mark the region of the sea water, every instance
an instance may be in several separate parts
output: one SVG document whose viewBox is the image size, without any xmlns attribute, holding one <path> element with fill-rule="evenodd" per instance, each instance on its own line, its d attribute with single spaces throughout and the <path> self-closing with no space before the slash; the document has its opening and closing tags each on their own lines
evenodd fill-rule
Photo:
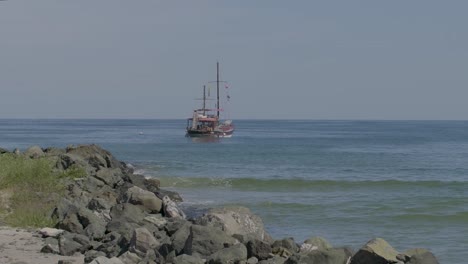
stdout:
<svg viewBox="0 0 468 264">
<path fill-rule="evenodd" d="M 235 120 L 236 130 L 232 138 L 216 139 L 185 138 L 185 120 L 0 120 L 0 147 L 12 150 L 16 148 L 23 150 L 32 145 L 64 147 L 71 144 L 99 144 L 113 153 L 117 158 L 133 165 L 138 173 L 161 179 L 163 187 L 179 192 L 185 201 L 181 205 L 194 216 L 208 208 L 226 205 L 244 205 L 263 218 L 267 231 L 275 238 L 292 237 L 299 243 L 312 236 L 322 236 L 335 246 L 350 246 L 356 250 L 373 237 L 382 237 L 399 251 L 419 247 L 430 249 L 442 263 L 466 263 L 468 256 L 468 122 L 458 121 L 320 121 L 294 120 Z"/>
</svg>

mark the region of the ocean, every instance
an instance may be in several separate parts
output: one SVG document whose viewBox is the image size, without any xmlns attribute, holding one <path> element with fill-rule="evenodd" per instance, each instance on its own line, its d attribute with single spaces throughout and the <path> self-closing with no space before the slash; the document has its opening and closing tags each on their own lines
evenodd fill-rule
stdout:
<svg viewBox="0 0 468 264">
<path fill-rule="evenodd" d="M 298 120 L 235 120 L 236 130 L 233 137 L 209 141 L 184 137 L 186 120 L 52 120 L 2 119 L 0 123 L 0 147 L 12 150 L 16 148 L 23 150 L 32 145 L 64 147 L 71 144 L 98 144 L 110 151 L 119 159 L 133 165 L 138 173 L 160 179 L 163 187 L 180 193 L 184 200 L 182 207 L 194 216 L 208 208 L 226 205 L 244 205 L 263 218 L 267 231 L 276 239 L 292 236 L 299 243 L 312 236 L 322 236 L 335 246 L 349 246 L 357 250 L 374 236 L 383 238 L 399 251 L 417 247 L 427 248 L 433 252 L 441 263 L 466 263 L 468 256 L 468 121 L 320 121 Z"/>
</svg>

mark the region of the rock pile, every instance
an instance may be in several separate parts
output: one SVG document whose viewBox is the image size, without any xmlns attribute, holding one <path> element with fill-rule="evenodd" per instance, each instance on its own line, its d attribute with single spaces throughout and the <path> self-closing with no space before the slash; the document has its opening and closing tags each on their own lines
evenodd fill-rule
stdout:
<svg viewBox="0 0 468 264">
<path fill-rule="evenodd" d="M 34 147 L 22 154 L 32 158 L 47 157 L 54 160 L 56 169 L 63 170 L 76 166 L 84 168 L 86 172 L 86 177 L 70 180 L 67 184 L 67 192 L 50 215 L 58 220 L 57 229 L 44 229 L 40 232 L 44 239 L 44 246 L 42 252 L 69 256 L 79 252 L 85 255 L 85 262 L 96 264 L 130 264 L 169 263 L 178 264 L 187 263 L 200 264 L 243 263 L 280 264 L 318 263 L 329 264 L 371 264 L 388 263 L 427 264 L 438 263 L 435 257 L 429 251 L 421 249 L 410 250 L 402 254 L 398 252 L 382 239 L 375 239 L 370 241 L 355 253 L 351 249 L 344 247 L 333 247 L 322 238 L 313 237 L 300 244 L 296 243 L 293 238 L 275 240 L 265 231 L 262 220 L 245 207 L 230 207 L 213 209 L 194 219 L 188 219 L 175 202 L 181 201 L 180 196 L 176 193 L 161 189 L 156 179 L 146 179 L 143 175 L 134 174 L 133 168 L 117 160 L 107 151 L 95 145 L 85 145 L 63 149 L 52 148 L 42 149 Z"/>
</svg>

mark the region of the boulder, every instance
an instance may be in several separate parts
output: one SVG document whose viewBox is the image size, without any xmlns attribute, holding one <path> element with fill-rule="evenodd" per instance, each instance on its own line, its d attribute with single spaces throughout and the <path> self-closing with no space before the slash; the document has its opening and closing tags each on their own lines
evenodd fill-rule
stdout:
<svg viewBox="0 0 468 264">
<path fill-rule="evenodd" d="M 299 251 L 299 248 L 297 244 L 295 243 L 294 238 L 285 238 L 281 240 L 277 240 L 270 246 L 273 248 L 282 248 L 286 249 L 293 254 Z"/>
<path fill-rule="evenodd" d="M 272 252 L 272 250 L 271 245 L 261 240 L 255 239 L 247 242 L 246 246 L 248 255 L 248 258 L 255 257 L 259 260 L 265 260 L 269 258 Z"/>
<path fill-rule="evenodd" d="M 89 247 L 90 242 L 87 236 L 71 233 L 63 233 L 59 238 L 59 247 L 60 255 L 69 256 L 70 256 L 77 252 L 83 252 L 90 248 Z"/>
<path fill-rule="evenodd" d="M 246 264 L 256 264 L 260 261 L 255 257 L 251 257 L 247 259 Z"/>
<path fill-rule="evenodd" d="M 124 165 L 122 163 L 113 157 L 111 153 L 97 145 L 93 144 L 91 145 L 80 145 L 76 147 L 71 146 L 66 148 L 67 154 L 72 154 L 78 156 L 82 158 L 93 167 L 97 170 L 102 167 L 109 168 L 120 168 Z"/>
<path fill-rule="evenodd" d="M 332 248 L 332 245 L 322 237 L 313 237 L 304 241 L 304 242 L 300 247 L 300 251 L 301 253 L 305 253 L 309 252 L 313 250 L 320 250 Z"/>
<path fill-rule="evenodd" d="M 245 246 L 241 243 L 222 249 L 214 253 L 208 257 L 207 262 L 209 264 L 227 264 L 231 263 L 233 264 L 238 263 L 242 261 L 246 261 L 247 259 L 247 250 Z"/>
<path fill-rule="evenodd" d="M 136 228 L 133 233 L 133 236 L 130 242 L 130 248 L 129 248 L 131 252 L 135 253 L 141 257 L 149 251 L 154 249 L 160 245 L 160 242 L 156 240 L 152 234 L 145 228 Z"/>
<path fill-rule="evenodd" d="M 177 231 L 171 236 L 171 240 L 173 249 L 176 253 L 176 255 L 183 253 L 183 250 L 185 246 L 187 240 L 190 234 L 190 227 L 193 225 L 189 222 L 185 222 L 182 226 L 178 227 Z"/>
<path fill-rule="evenodd" d="M 192 256 L 184 254 L 181 255 L 177 256 L 172 259 L 172 263 L 175 264 L 203 264 L 206 262 L 197 256 Z"/>
<path fill-rule="evenodd" d="M 268 259 L 264 260 L 258 262 L 258 264 L 283 264 L 286 260 L 287 259 L 276 255 Z"/>
<path fill-rule="evenodd" d="M 99 257 L 107 257 L 105 253 L 100 251 L 94 250 L 90 250 L 84 253 L 85 257 L 84 259 L 85 263 L 89 263 L 93 261 L 95 259 Z"/>
<path fill-rule="evenodd" d="M 39 234 L 41 234 L 43 238 L 50 237 L 57 238 L 65 231 L 61 229 L 51 228 L 45 227 L 47 228 L 41 228 L 43 229 L 39 230 Z"/>
<path fill-rule="evenodd" d="M 106 258 L 108 257 L 99 256 L 101 257 L 98 257 L 89 263 L 90 264 L 124 264 L 120 259 L 115 257 L 111 258 Z"/>
<path fill-rule="evenodd" d="M 10 152 L 6 149 L 2 148 L 0 148 L 0 154 L 3 154 L 8 153 Z"/>
<path fill-rule="evenodd" d="M 190 234 L 185 244 L 183 251 L 185 254 L 192 255 L 197 254 L 201 256 L 207 257 L 216 252 L 224 248 L 238 243 L 238 241 L 221 230 L 199 225 L 192 225 L 190 228 Z"/>
<path fill-rule="evenodd" d="M 135 205 L 128 203 L 124 203 L 120 204 L 115 205 L 117 206 L 112 207 L 110 214 L 111 215 L 112 221 L 119 220 L 120 220 L 131 223 L 141 223 L 146 216 L 143 210 L 139 207 Z"/>
<path fill-rule="evenodd" d="M 106 230 L 105 229 L 106 224 L 104 220 L 101 219 L 88 209 L 83 207 L 78 208 L 71 206 L 65 215 L 63 220 L 58 222 L 58 227 L 73 233 L 82 234 L 86 235 L 92 239 L 98 239 L 102 238 Z"/>
<path fill-rule="evenodd" d="M 93 197 L 89 202 L 87 206 L 87 208 L 93 211 L 101 212 L 104 211 L 109 211 L 110 213 L 110 210 L 114 204 L 106 199 L 97 197 Z"/>
<path fill-rule="evenodd" d="M 264 229 L 263 222 L 261 218 L 253 214 L 248 208 L 239 206 L 229 207 L 212 209 L 202 216 L 196 219 L 195 218 L 195 223 L 200 225 L 207 226 L 216 227 L 231 235 L 238 234 L 245 235 L 260 240 L 271 241 L 271 238 Z"/>
<path fill-rule="evenodd" d="M 128 244 L 127 242 L 130 240 L 123 240 L 122 235 L 116 232 L 110 232 L 105 235 L 101 241 L 100 245 L 96 247 L 96 251 L 97 250 L 104 253 L 106 257 L 115 257 L 119 255 L 124 251 L 120 246 L 124 246 L 126 251 Z"/>
<path fill-rule="evenodd" d="M 186 216 L 184 212 L 179 208 L 175 202 L 171 200 L 169 196 L 164 196 L 162 200 L 163 204 L 163 211 L 165 216 L 171 218 L 186 218 Z"/>
<path fill-rule="evenodd" d="M 306 253 L 299 254 L 295 254 L 287 259 L 284 264 L 292 264 L 309 263 L 332 264 L 347 264 L 350 259 L 352 255 L 352 251 L 346 248 L 330 248 L 328 249 L 320 249 L 316 250 Z M 374 263 L 370 262 L 368 263 Z"/>
<path fill-rule="evenodd" d="M 58 169 L 62 170 L 66 170 L 74 166 L 77 167 L 84 168 L 88 175 L 93 174 L 95 173 L 95 169 L 89 166 L 89 164 L 81 157 L 76 155 L 70 154 L 64 153 L 66 154 L 60 154 L 58 157 L 57 162 L 55 166 Z"/>
<path fill-rule="evenodd" d="M 33 147 L 29 147 L 23 154 L 24 156 L 29 157 L 35 159 L 45 156 L 45 155 L 42 149 L 38 146 L 31 146 Z"/>
<path fill-rule="evenodd" d="M 120 169 L 116 168 L 101 168 L 101 169 L 97 171 L 95 177 L 100 180 L 104 182 L 107 185 L 113 188 L 115 188 L 123 184 L 123 175 Z"/>
<path fill-rule="evenodd" d="M 59 254 L 60 252 L 58 245 L 48 244 L 47 244 L 41 248 L 40 252 L 42 253 L 55 254 Z"/>
<path fill-rule="evenodd" d="M 183 200 L 179 193 L 175 192 L 176 191 L 172 191 L 160 189 L 154 194 L 156 194 L 158 198 L 162 199 L 164 196 L 168 196 L 172 201 L 179 202 L 183 202 Z"/>
<path fill-rule="evenodd" d="M 160 180 L 155 178 L 145 178 L 144 181 L 144 185 L 148 191 L 155 192 L 159 191 L 160 189 Z"/>
<path fill-rule="evenodd" d="M 416 248 L 418 249 L 411 249 L 407 251 L 403 254 L 408 257 L 409 260 L 405 263 L 410 264 L 439 264 L 438 260 L 436 258 L 431 252 L 426 249 Z"/>
<path fill-rule="evenodd" d="M 127 251 L 126 252 L 120 255 L 119 258 L 124 264 L 133 264 L 138 263 L 142 260 L 141 259 L 137 254 Z"/>
<path fill-rule="evenodd" d="M 46 156 L 58 156 L 62 154 L 64 154 L 66 153 L 64 149 L 62 149 L 54 147 L 48 147 L 43 150 Z"/>
<path fill-rule="evenodd" d="M 166 218 L 165 218 L 160 214 L 149 214 L 151 215 L 147 215 L 144 219 L 144 221 L 148 222 L 155 225 L 156 226 L 160 229 L 164 228 L 168 222 Z"/>
<path fill-rule="evenodd" d="M 78 215 L 74 212 L 67 212 L 63 218 L 57 225 L 60 229 L 63 229 L 72 233 L 83 234 L 84 234 L 84 229 L 78 218 Z"/>
<path fill-rule="evenodd" d="M 380 238 L 375 238 L 370 241 L 361 248 L 352 258 L 350 264 L 366 264 L 370 263 L 377 264 L 385 264 L 394 262 L 398 262 L 397 258 L 398 252 L 390 245 L 384 240 Z"/>
<path fill-rule="evenodd" d="M 124 180 L 130 183 L 135 186 L 139 187 L 145 190 L 148 190 L 145 185 L 145 183 L 146 179 L 144 175 L 136 174 L 125 174 L 124 176 Z"/>
<path fill-rule="evenodd" d="M 144 210 L 150 213 L 159 213 L 161 210 L 162 206 L 162 202 L 154 193 L 144 190 L 139 187 L 135 186 L 133 186 L 127 190 L 125 202 L 131 203 L 131 204 L 139 206 Z"/>
</svg>

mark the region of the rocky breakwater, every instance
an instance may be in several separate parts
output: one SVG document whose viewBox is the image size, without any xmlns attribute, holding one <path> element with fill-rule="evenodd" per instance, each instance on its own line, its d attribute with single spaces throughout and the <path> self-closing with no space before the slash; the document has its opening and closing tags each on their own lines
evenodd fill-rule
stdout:
<svg viewBox="0 0 468 264">
<path fill-rule="evenodd" d="M 182 199 L 177 193 L 161 189 L 157 179 L 149 179 L 134 173 L 133 168 L 115 158 L 107 151 L 95 145 L 85 145 L 63 149 L 33 147 L 18 155 L 25 155 L 32 158 L 46 157 L 53 160 L 56 170 L 66 170 L 73 166 L 83 168 L 87 175 L 82 178 L 67 179 L 67 191 L 49 215 L 57 221 L 55 228 L 44 228 L 40 232 L 44 240 L 43 253 L 65 255 L 84 254 L 86 263 L 100 264 L 163 263 L 181 264 L 186 263 L 252 263 L 274 264 L 278 263 L 371 264 L 389 263 L 426 264 L 438 263 L 432 253 L 423 249 L 413 249 L 403 253 L 398 252 L 382 239 L 373 239 L 356 252 L 347 247 L 332 247 L 324 238 L 312 237 L 299 244 L 292 238 L 275 240 L 265 231 L 262 220 L 245 207 L 237 207 L 215 208 L 196 218 L 187 218 L 177 205 Z"/>
</svg>

